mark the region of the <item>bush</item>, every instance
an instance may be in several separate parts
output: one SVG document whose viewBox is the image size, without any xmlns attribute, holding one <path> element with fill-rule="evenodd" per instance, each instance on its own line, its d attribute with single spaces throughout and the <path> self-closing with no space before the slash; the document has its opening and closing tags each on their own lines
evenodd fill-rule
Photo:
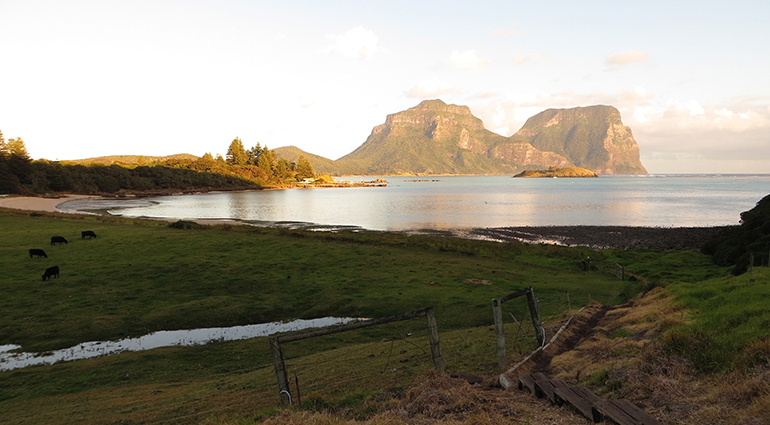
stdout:
<svg viewBox="0 0 770 425">
<path fill-rule="evenodd" d="M 199 224 L 195 222 L 191 221 L 180 220 L 175 222 L 168 225 L 168 227 L 170 227 L 176 229 L 190 230 L 195 229 L 199 229 L 203 227 Z"/>
</svg>

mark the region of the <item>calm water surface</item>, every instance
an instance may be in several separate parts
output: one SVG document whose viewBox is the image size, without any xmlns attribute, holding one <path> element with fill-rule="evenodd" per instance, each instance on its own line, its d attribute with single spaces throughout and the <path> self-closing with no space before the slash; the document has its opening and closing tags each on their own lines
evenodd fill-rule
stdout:
<svg viewBox="0 0 770 425">
<path fill-rule="evenodd" d="M 355 226 L 376 230 L 457 229 L 483 227 L 562 225 L 615 225 L 675 227 L 738 224 L 740 212 L 750 209 L 764 196 L 770 194 L 770 175 L 696 176 L 604 176 L 589 179 L 551 178 L 526 179 L 496 176 L 385 177 L 388 187 L 298 189 L 169 196 L 143 199 L 128 208 L 121 208 L 122 204 L 112 206 L 109 213 L 133 217 L 217 219 L 225 218 L 269 223 L 282 222 L 302 222 L 334 226 Z M 374 180 L 373 176 L 348 180 Z"/>
</svg>

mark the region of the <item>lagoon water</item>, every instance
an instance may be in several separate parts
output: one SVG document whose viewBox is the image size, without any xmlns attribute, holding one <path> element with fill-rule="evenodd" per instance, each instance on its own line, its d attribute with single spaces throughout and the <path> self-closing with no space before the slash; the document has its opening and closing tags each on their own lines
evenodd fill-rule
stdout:
<svg viewBox="0 0 770 425">
<path fill-rule="evenodd" d="M 649 175 L 645 176 L 601 176 L 597 178 L 512 178 L 508 176 L 467 176 L 383 177 L 389 182 L 387 187 L 320 188 L 214 193 L 145 198 L 128 205 L 117 201 L 101 207 L 116 215 L 179 219 L 234 219 L 264 224 L 311 223 L 324 226 L 354 226 L 371 230 L 464 229 L 483 227 L 569 225 L 613 225 L 670 227 L 711 226 L 738 224 L 740 212 L 750 209 L 763 197 L 770 194 L 770 175 Z M 88 206 L 74 201 L 63 205 L 62 209 L 101 208 L 94 205 Z M 376 177 L 347 178 L 347 180 L 372 180 Z"/>
<path fill-rule="evenodd" d="M 22 347 L 14 344 L 0 345 L 0 371 L 12 370 L 33 365 L 50 364 L 65 361 L 85 359 L 131 351 L 142 351 L 160 347 L 201 345 L 214 341 L 229 341 L 269 336 L 277 333 L 344 324 L 363 319 L 328 317 L 313 319 L 268 323 L 220 328 L 208 328 L 185 330 L 163 331 L 154 332 L 137 338 L 128 338 L 116 341 L 90 341 L 68 348 L 45 353 L 18 352 Z"/>
</svg>

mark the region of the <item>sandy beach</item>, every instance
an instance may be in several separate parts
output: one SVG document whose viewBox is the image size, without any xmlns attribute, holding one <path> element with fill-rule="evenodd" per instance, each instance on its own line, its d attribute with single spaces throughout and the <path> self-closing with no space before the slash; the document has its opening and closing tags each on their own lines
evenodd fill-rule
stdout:
<svg viewBox="0 0 770 425">
<path fill-rule="evenodd" d="M 14 209 L 49 212 L 64 212 L 56 208 L 56 206 L 62 203 L 73 200 L 87 198 L 93 198 L 93 196 L 83 195 L 62 195 L 64 196 L 54 198 L 32 197 L 0 197 L 0 207 Z"/>
</svg>

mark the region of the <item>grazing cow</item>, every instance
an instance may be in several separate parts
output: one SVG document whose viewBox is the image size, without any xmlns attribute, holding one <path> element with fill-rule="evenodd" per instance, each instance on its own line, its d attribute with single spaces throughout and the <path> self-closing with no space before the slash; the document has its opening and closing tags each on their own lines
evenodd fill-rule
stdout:
<svg viewBox="0 0 770 425">
<path fill-rule="evenodd" d="M 64 237 L 60 236 L 54 236 L 52 237 L 51 238 L 51 245 L 54 245 L 58 243 L 61 244 L 61 243 L 68 244 L 67 240 Z"/>
<path fill-rule="evenodd" d="M 43 281 L 50 280 L 51 277 L 59 278 L 59 268 L 58 266 L 54 266 L 46 269 L 43 275 L 42 274 L 42 279 Z"/>
<path fill-rule="evenodd" d="M 30 258 L 33 258 L 33 256 L 37 256 L 38 258 L 43 257 L 47 258 L 47 256 L 45 252 L 41 249 L 29 249 L 29 254 Z"/>
<path fill-rule="evenodd" d="M 85 239 L 87 236 L 90 240 L 90 238 L 96 238 L 96 234 L 92 231 L 88 230 L 89 231 L 82 231 L 81 234 L 81 239 Z"/>
</svg>

